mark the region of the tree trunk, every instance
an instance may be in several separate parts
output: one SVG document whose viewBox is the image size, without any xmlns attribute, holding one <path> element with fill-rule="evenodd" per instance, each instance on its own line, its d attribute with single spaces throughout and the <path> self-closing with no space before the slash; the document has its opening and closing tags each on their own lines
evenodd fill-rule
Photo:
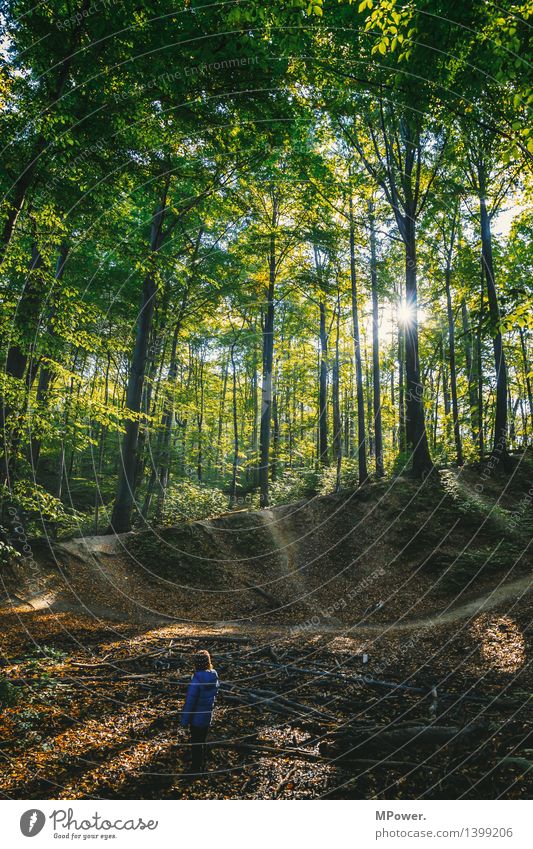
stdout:
<svg viewBox="0 0 533 849">
<path fill-rule="evenodd" d="M 267 305 L 263 331 L 263 363 L 262 386 L 262 400 L 260 424 L 260 464 L 259 469 L 260 501 L 261 507 L 267 507 L 269 503 L 269 471 L 272 404 L 272 383 L 274 340 L 274 319 L 275 309 L 274 300 L 276 276 L 276 240 L 275 229 L 277 225 L 278 213 L 277 200 L 274 196 L 273 200 L 269 256 L 269 279 L 267 291 Z"/>
<path fill-rule="evenodd" d="M 237 495 L 237 480 L 239 453 L 238 407 L 237 404 L 237 378 L 235 356 L 235 342 L 232 343 L 231 348 L 232 386 L 232 404 L 233 422 L 234 450 L 232 472 L 232 478 L 230 490 L 230 500 L 235 503 Z"/>
<path fill-rule="evenodd" d="M 319 305 L 320 315 L 320 360 L 319 383 L 319 418 L 318 422 L 319 432 L 319 461 L 325 466 L 329 465 L 328 432 L 328 403 L 327 399 L 328 377 L 328 341 L 326 327 L 326 311 L 325 304 L 322 300 Z"/>
<path fill-rule="evenodd" d="M 156 328 L 152 331 L 148 351 L 146 374 L 141 403 L 141 410 L 144 420 L 139 429 L 136 466 L 134 476 L 133 492 L 138 492 L 142 485 L 145 472 L 146 459 L 145 454 L 146 443 L 149 437 L 149 431 L 148 416 L 155 414 L 166 350 L 166 335 L 163 342 L 160 329 Z"/>
<path fill-rule="evenodd" d="M 100 483 L 102 476 L 106 443 L 108 429 L 106 425 L 102 425 L 99 436 L 98 455 L 95 479 L 95 511 L 94 532 L 97 536 L 99 532 L 99 516 L 101 497 Z M 104 382 L 104 402 L 105 408 L 109 403 L 109 391 L 111 360 L 111 355 L 108 350 Z"/>
<path fill-rule="evenodd" d="M 272 421 L 273 439 L 271 465 L 271 481 L 277 480 L 278 472 L 279 447 L 280 439 L 280 417 L 279 410 L 278 393 L 274 390 L 272 401 Z"/>
<path fill-rule="evenodd" d="M 163 413 L 161 423 L 161 430 L 160 451 L 157 458 L 159 462 L 159 486 L 157 504 L 157 511 L 158 517 L 162 515 L 169 482 L 171 461 L 171 445 L 172 429 L 174 418 L 174 396 L 178 367 L 177 357 L 178 341 L 182 321 L 178 321 L 174 329 L 172 340 L 168 376 L 168 387 L 165 397 Z"/>
<path fill-rule="evenodd" d="M 406 432 L 405 388 L 405 336 L 403 326 L 400 325 L 398 331 L 398 353 L 399 375 L 398 385 L 399 415 L 398 438 L 400 452 L 405 452 L 407 447 Z"/>
<path fill-rule="evenodd" d="M 479 412 L 476 380 L 477 366 L 474 371 L 473 345 L 472 332 L 467 304 L 463 297 L 461 304 L 462 324 L 465 356 L 468 384 L 470 415 L 470 425 L 474 444 L 478 444 L 479 438 Z"/>
<path fill-rule="evenodd" d="M 496 405 L 493 443 L 491 455 L 496 459 L 501 459 L 505 469 L 509 466 L 509 459 L 507 447 L 507 399 L 508 385 L 507 368 L 503 344 L 500 322 L 500 313 L 497 293 L 496 289 L 492 249 L 490 218 L 487 210 L 485 192 L 485 177 L 483 165 L 479 164 L 478 169 L 481 236 L 482 248 L 482 259 L 487 289 L 487 296 L 493 341 L 494 362 L 496 375 Z"/>
<path fill-rule="evenodd" d="M 253 362 L 252 383 L 251 391 L 252 397 L 252 419 L 251 442 L 251 449 L 253 458 L 252 473 L 252 482 L 254 487 L 259 486 L 259 481 L 257 457 L 259 452 L 258 433 L 259 408 L 258 393 L 258 351 L 255 336 L 256 327 L 254 326 Z"/>
<path fill-rule="evenodd" d="M 216 473 L 222 478 L 224 464 L 222 459 L 222 440 L 224 420 L 224 415 L 226 399 L 228 376 L 228 362 L 225 357 L 222 366 L 222 388 L 218 416 L 217 441 L 216 445 L 215 464 Z"/>
<path fill-rule="evenodd" d="M 464 461 L 463 458 L 459 418 L 457 388 L 456 358 L 455 345 L 455 325 L 452 305 L 451 290 L 451 257 L 447 262 L 445 274 L 445 281 L 447 305 L 448 333 L 448 342 L 450 366 L 450 384 L 452 404 L 452 413 L 454 438 L 455 444 L 457 465 L 462 466 Z"/>
<path fill-rule="evenodd" d="M 527 352 L 525 341 L 524 329 L 520 326 L 519 331 L 523 365 L 526 386 L 528 399 L 530 420 L 530 429 L 533 433 L 533 397 L 531 381 L 529 372 L 529 368 Z"/>
<path fill-rule="evenodd" d="M 444 343 L 445 333 L 444 328 L 441 329 L 440 349 L 440 353 L 442 380 L 443 403 L 444 409 L 444 446 L 446 457 L 446 463 L 448 460 L 448 448 L 451 436 L 451 411 L 449 387 L 445 345 Z"/>
<path fill-rule="evenodd" d="M 356 371 L 356 387 L 358 432 L 357 436 L 358 444 L 358 463 L 359 485 L 361 486 L 367 482 L 368 476 L 366 457 L 365 413 L 361 350 L 358 310 L 358 299 L 355 254 L 355 232 L 353 214 L 353 202 L 350 195 L 349 207 L 350 221 L 350 230 L 349 234 L 350 248 L 351 303 L 352 309 L 354 350 Z"/>
<path fill-rule="evenodd" d="M 197 449 L 197 478 L 199 483 L 203 483 L 203 432 L 204 410 L 205 388 L 204 374 L 205 364 L 202 350 L 200 350 L 200 363 L 196 385 L 197 415 L 196 414 L 197 424 L 197 436 L 198 440 Z"/>
<path fill-rule="evenodd" d="M 390 386 L 391 408 L 393 416 L 392 431 L 392 447 L 394 453 L 397 447 L 397 431 L 395 415 L 395 370 L 393 365 L 390 372 Z"/>
<path fill-rule="evenodd" d="M 405 269 L 407 320 L 405 324 L 405 337 L 406 393 L 406 431 L 407 441 L 412 453 L 412 470 L 415 477 L 422 477 L 433 468 L 428 445 L 425 423 L 423 400 L 423 389 L 420 376 L 418 341 L 417 268 L 415 222 L 412 217 L 405 216 Z"/>
<path fill-rule="evenodd" d="M 142 297 L 136 331 L 136 337 L 127 387 L 126 408 L 133 413 L 135 417 L 126 421 L 125 432 L 121 448 L 121 462 L 117 492 L 108 532 L 122 533 L 131 530 L 131 514 L 133 506 L 139 432 L 139 422 L 138 415 L 141 409 L 147 359 L 154 312 L 157 287 L 155 263 L 157 254 L 161 246 L 162 238 L 162 229 L 165 216 L 169 177 L 165 181 L 162 197 L 152 218 L 150 240 L 151 262 L 152 266 L 146 274 L 143 283 Z"/>
<path fill-rule="evenodd" d="M 481 270 L 480 291 L 480 305 L 476 339 L 477 374 L 478 382 L 477 390 L 478 396 L 479 436 L 479 452 L 480 460 L 483 460 L 485 442 L 484 431 L 484 410 L 483 387 L 482 337 L 484 314 L 484 272 L 483 265 Z"/>
<path fill-rule="evenodd" d="M 335 492 L 340 491 L 341 481 L 342 455 L 342 427 L 340 407 L 340 365 L 339 348 L 340 326 L 340 299 L 338 296 L 337 301 L 335 356 L 333 364 L 332 379 L 333 421 L 333 451 L 336 464 L 336 479 Z"/>
<path fill-rule="evenodd" d="M 433 450 L 436 450 L 437 444 L 438 413 L 439 407 L 440 384 L 441 376 L 443 373 L 442 362 L 440 367 L 437 372 L 436 379 L 433 390 L 434 397 L 433 418 L 432 443 Z"/>
<path fill-rule="evenodd" d="M 379 311 L 376 254 L 376 242 L 375 221 L 373 203 L 369 202 L 370 239 L 371 255 L 371 280 L 372 302 L 372 332 L 373 380 L 373 413 L 374 429 L 376 477 L 380 478 L 384 475 L 382 423 L 381 408 L 380 363 L 379 328 Z"/>
</svg>

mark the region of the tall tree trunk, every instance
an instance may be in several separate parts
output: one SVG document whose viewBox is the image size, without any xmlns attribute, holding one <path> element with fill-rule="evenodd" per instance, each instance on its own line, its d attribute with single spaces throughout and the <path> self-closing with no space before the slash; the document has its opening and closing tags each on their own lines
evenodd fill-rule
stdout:
<svg viewBox="0 0 533 849">
<path fill-rule="evenodd" d="M 197 436 L 198 440 L 197 449 L 197 478 L 199 483 L 203 483 L 203 457 L 204 437 L 203 433 L 204 411 L 205 387 L 204 375 L 205 363 L 202 350 L 200 352 L 200 363 L 196 385 L 197 409 Z"/>
<path fill-rule="evenodd" d="M 347 386 L 345 386 L 344 391 L 343 403 L 344 439 L 344 447 L 343 452 L 345 456 L 349 457 L 351 450 L 351 413 L 349 395 Z"/>
<path fill-rule="evenodd" d="M 391 406 L 391 410 L 393 415 L 392 434 L 392 449 L 394 453 L 397 448 L 397 431 L 395 413 L 395 371 L 394 364 L 390 371 L 390 388 Z"/>
<path fill-rule="evenodd" d="M 152 219 L 150 239 L 151 266 L 144 278 L 140 310 L 136 328 L 136 336 L 127 387 L 126 400 L 126 408 L 134 414 L 134 418 L 126 420 L 125 433 L 121 447 L 121 463 L 116 497 L 110 522 L 109 532 L 121 533 L 131 530 L 131 516 L 134 500 L 134 491 L 139 432 L 139 414 L 141 410 L 146 366 L 153 320 L 157 287 L 155 261 L 162 242 L 162 230 L 165 217 L 169 177 L 166 176 L 161 200 L 158 204 Z"/>
<path fill-rule="evenodd" d="M 365 484 L 368 479 L 366 453 L 365 412 L 360 333 L 358 311 L 358 298 L 355 255 L 355 230 L 353 212 L 353 202 L 350 194 L 349 205 L 349 220 L 350 228 L 349 232 L 350 252 L 351 305 L 352 311 L 354 351 L 356 372 L 356 386 L 358 431 L 357 435 L 358 447 L 358 464 L 359 486 Z"/>
<path fill-rule="evenodd" d="M 494 362 L 496 375 L 496 406 L 494 428 L 494 439 L 491 453 L 494 458 L 501 459 L 504 469 L 509 467 L 509 459 L 507 447 L 507 403 L 508 381 L 506 360 L 503 345 L 500 321 L 500 313 L 495 281 L 490 220 L 486 203 L 486 177 L 483 164 L 479 162 L 478 168 L 480 215 L 482 254 L 482 258 L 487 288 L 487 296 L 493 341 Z"/>
<path fill-rule="evenodd" d="M 232 471 L 232 477 L 230 491 L 230 498 L 233 503 L 236 503 L 237 491 L 237 479 L 239 456 L 239 438 L 238 415 L 237 392 L 237 377 L 235 357 L 235 346 L 236 342 L 234 341 L 231 346 L 230 352 L 232 372 L 232 405 L 233 425 L 234 447 Z"/>
<path fill-rule="evenodd" d="M 429 450 L 425 425 L 423 398 L 423 390 L 420 375 L 418 340 L 417 265 L 415 220 L 410 216 L 405 216 L 404 220 L 406 304 L 408 318 L 405 324 L 406 409 L 406 431 L 407 441 L 412 453 L 412 470 L 415 477 L 421 477 L 433 468 Z"/>
<path fill-rule="evenodd" d="M 440 350 L 443 399 L 444 413 L 444 442 L 446 457 L 446 461 L 448 461 L 448 448 L 451 436 L 451 411 L 449 387 L 445 346 L 444 344 L 445 332 L 443 327 L 441 331 Z"/>
<path fill-rule="evenodd" d="M 463 465 L 463 457 L 459 418 L 457 390 L 456 356 L 455 351 L 455 326 L 451 298 L 450 279 L 450 275 L 447 269 L 446 278 L 447 312 L 448 322 L 448 343 L 450 363 L 450 384 L 452 404 L 452 412 L 454 439 L 455 443 L 457 465 Z"/>
<path fill-rule="evenodd" d="M 433 450 L 436 450 L 437 442 L 438 415 L 439 407 L 440 381 L 443 373 L 442 362 L 441 365 L 437 372 L 436 378 L 433 390 L 434 397 L 433 418 L 433 435 L 432 442 Z"/>
<path fill-rule="evenodd" d="M 468 309 L 465 299 L 463 298 L 461 302 L 461 308 L 463 335 L 466 369 L 467 373 L 470 415 L 470 427 L 474 444 L 478 444 L 479 438 L 479 414 L 476 377 L 477 373 L 477 365 L 474 369 L 473 344 L 472 332 Z"/>
<path fill-rule="evenodd" d="M 528 360 L 524 330 L 521 326 L 519 329 L 520 340 L 524 374 L 527 391 L 530 420 L 530 429 L 533 433 L 533 397 L 531 381 L 530 377 Z"/>
<path fill-rule="evenodd" d="M 398 330 L 398 362 L 399 368 L 398 391 L 399 416 L 398 437 L 399 448 L 400 452 L 405 452 L 407 447 L 406 428 L 405 391 L 405 335 L 403 325 L 400 324 Z"/>
<path fill-rule="evenodd" d="M 148 352 L 146 374 L 141 403 L 141 411 L 145 422 L 140 427 L 136 454 L 137 458 L 134 476 L 134 492 L 138 492 L 142 485 L 145 472 L 146 458 L 145 453 L 147 443 L 149 439 L 149 430 L 148 417 L 155 415 L 163 366 L 165 359 L 167 340 L 161 337 L 159 328 L 154 328 L 152 332 Z"/>
<path fill-rule="evenodd" d="M 99 515 L 101 499 L 100 483 L 102 476 L 108 427 L 102 424 L 99 436 L 97 461 L 96 465 L 95 486 L 95 519 L 94 524 L 95 528 L 94 532 L 97 536 L 99 532 Z M 109 402 L 109 391 L 111 360 L 111 354 L 108 350 L 107 356 L 104 383 L 104 405 L 107 409 Z"/>
<path fill-rule="evenodd" d="M 319 418 L 318 422 L 319 434 L 319 461 L 325 466 L 329 465 L 328 426 L 328 401 L 327 397 L 328 379 L 328 341 L 326 327 L 326 311 L 325 304 L 322 300 L 319 305 L 320 317 L 320 360 L 319 383 Z"/>
<path fill-rule="evenodd" d="M 56 496 L 60 501 L 62 499 L 64 479 L 68 483 L 71 477 L 74 452 L 72 451 L 69 464 L 66 463 L 66 456 L 65 441 L 63 437 L 61 444 L 60 455 L 58 467 L 58 480 L 56 492 Z M 71 377 L 69 388 L 65 403 L 63 426 L 63 434 L 67 434 L 71 418 L 75 416 L 81 389 L 81 381 L 78 382 L 76 394 L 74 403 L 74 388 L 75 382 L 73 377 Z M 86 364 L 86 357 L 84 357 L 78 366 L 78 362 L 79 350 L 75 350 L 71 370 L 73 374 L 77 373 L 84 375 Z M 72 416 L 72 409 L 74 406 L 74 416 Z"/>
<path fill-rule="evenodd" d="M 278 394 L 275 390 L 273 393 L 272 406 L 272 421 L 273 439 L 271 465 L 271 480 L 273 481 L 277 480 L 278 474 L 279 442 L 280 444 L 280 420 L 279 409 Z"/>
<path fill-rule="evenodd" d="M 371 371 L 367 363 L 365 370 L 365 392 L 367 412 L 367 430 L 368 452 L 369 457 L 373 457 L 375 454 L 375 447 L 373 429 L 373 395 Z M 366 343 L 365 345 L 365 352 L 366 350 Z"/>
<path fill-rule="evenodd" d="M 254 327 L 253 361 L 252 384 L 251 390 L 252 398 L 252 418 L 251 441 L 251 449 L 253 458 L 252 473 L 252 483 L 254 487 L 259 486 L 258 464 L 257 459 L 259 451 L 259 441 L 258 437 L 259 431 L 259 399 L 258 386 L 259 382 L 258 377 L 258 351 L 255 339 L 255 333 L 256 327 Z"/>
<path fill-rule="evenodd" d="M 479 317 L 476 338 L 476 344 L 477 372 L 478 384 L 477 388 L 478 398 L 479 432 L 479 452 L 480 460 L 483 460 L 485 442 L 484 421 L 483 377 L 482 344 L 482 337 L 485 307 L 484 300 L 484 280 L 485 280 L 483 264 L 481 269 L 480 292 L 480 302 Z"/>
<path fill-rule="evenodd" d="M 216 444 L 215 465 L 216 473 L 223 478 L 223 468 L 224 464 L 222 459 L 222 439 L 227 388 L 229 365 L 228 361 L 225 357 L 222 366 L 222 389 L 218 414 L 217 440 Z"/>
<path fill-rule="evenodd" d="M 174 398 L 178 368 L 178 340 L 182 322 L 178 320 L 175 326 L 172 339 L 170 358 L 167 382 L 168 386 L 165 396 L 160 434 L 161 438 L 157 460 L 159 461 L 159 483 L 157 505 L 157 515 L 162 517 L 169 482 L 171 462 L 171 446 L 172 428 L 174 419 L 175 403 Z"/>
<path fill-rule="evenodd" d="M 340 326 L 340 298 L 337 296 L 335 354 L 332 373 L 333 426 L 333 452 L 336 464 L 336 479 L 335 492 L 340 491 L 341 481 L 342 455 L 342 426 L 340 406 L 340 365 L 339 348 Z"/>
<path fill-rule="evenodd" d="M 519 402 L 519 398 L 513 403 L 510 389 L 509 388 L 508 397 L 508 405 L 509 427 L 509 445 L 512 447 L 516 447 L 516 413 Z"/>
<path fill-rule="evenodd" d="M 370 239 L 371 255 L 371 282 L 372 304 L 372 348 L 373 370 L 373 411 L 376 471 L 376 478 L 384 476 L 381 403 L 379 325 L 379 311 L 378 292 L 376 246 L 375 220 L 373 204 L 370 200 L 369 205 Z"/>
<path fill-rule="evenodd" d="M 277 197 L 273 196 L 269 257 L 269 279 L 267 291 L 267 304 L 263 330 L 263 363 L 262 386 L 262 399 L 260 425 L 260 463 L 259 470 L 260 500 L 261 506 L 265 507 L 269 506 L 269 473 L 272 406 L 274 334 L 274 322 L 275 308 L 274 301 L 276 277 L 276 229 L 278 217 L 278 208 Z"/>
</svg>

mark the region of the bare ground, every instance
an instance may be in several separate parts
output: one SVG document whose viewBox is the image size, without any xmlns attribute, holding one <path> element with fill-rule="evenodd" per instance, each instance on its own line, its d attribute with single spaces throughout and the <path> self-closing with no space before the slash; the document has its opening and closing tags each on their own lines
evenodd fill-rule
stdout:
<svg viewBox="0 0 533 849">
<path fill-rule="evenodd" d="M 190 525 L 122 536 L 84 538 L 36 550 L 40 571 L 38 582 L 19 570 L 4 575 L 4 605 L 0 611 L 4 680 L 10 682 L 2 719 L 0 791 L 9 798 L 56 798 L 530 798 L 532 786 L 531 669 L 532 600 L 528 526 L 524 500 L 529 478 L 520 468 L 508 479 L 476 485 L 476 471 L 466 470 L 450 482 L 433 481 L 421 488 L 406 479 L 256 513 L 237 513 Z M 188 755 L 187 741 L 179 727 L 179 713 L 190 669 L 190 654 L 198 645 L 211 649 L 223 684 L 213 728 L 209 776 L 190 783 L 184 779 Z"/>
</svg>

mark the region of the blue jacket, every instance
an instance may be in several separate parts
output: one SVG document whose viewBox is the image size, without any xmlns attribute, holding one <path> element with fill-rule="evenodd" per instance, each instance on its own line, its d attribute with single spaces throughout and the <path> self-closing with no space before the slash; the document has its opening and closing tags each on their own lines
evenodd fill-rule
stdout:
<svg viewBox="0 0 533 849">
<path fill-rule="evenodd" d="M 219 685 L 218 675 L 215 670 L 201 670 L 195 672 L 188 687 L 186 698 L 181 720 L 182 726 L 206 727 L 210 725 L 215 701 Z"/>
</svg>

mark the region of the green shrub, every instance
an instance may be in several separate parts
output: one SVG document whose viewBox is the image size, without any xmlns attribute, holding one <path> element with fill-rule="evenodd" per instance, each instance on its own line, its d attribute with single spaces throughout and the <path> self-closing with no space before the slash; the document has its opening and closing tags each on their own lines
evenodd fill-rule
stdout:
<svg viewBox="0 0 533 849">
<path fill-rule="evenodd" d="M 160 520 L 166 525 L 174 525 L 185 521 L 205 519 L 228 511 L 228 497 L 221 489 L 199 484 L 186 479 L 178 481 L 170 486 L 166 495 L 164 507 Z"/>
<path fill-rule="evenodd" d="M 289 503 L 304 498 L 314 497 L 320 491 L 322 480 L 321 471 L 310 468 L 298 470 L 288 469 L 281 472 L 276 480 L 271 482 L 269 491 L 270 503 L 274 506 Z"/>
<path fill-rule="evenodd" d="M 21 561 L 21 554 L 7 542 L 7 535 L 2 527 L 0 530 L 0 568 L 11 566 Z"/>
<path fill-rule="evenodd" d="M 24 532 L 28 537 L 41 534 L 45 531 L 47 535 L 55 535 L 71 536 L 78 529 L 79 523 L 83 516 L 72 509 L 67 509 L 58 498 L 52 495 L 34 481 L 18 480 L 10 492 L 4 484 L 2 492 L 2 499 L 7 506 L 15 509 L 15 523 L 23 526 Z"/>
</svg>

